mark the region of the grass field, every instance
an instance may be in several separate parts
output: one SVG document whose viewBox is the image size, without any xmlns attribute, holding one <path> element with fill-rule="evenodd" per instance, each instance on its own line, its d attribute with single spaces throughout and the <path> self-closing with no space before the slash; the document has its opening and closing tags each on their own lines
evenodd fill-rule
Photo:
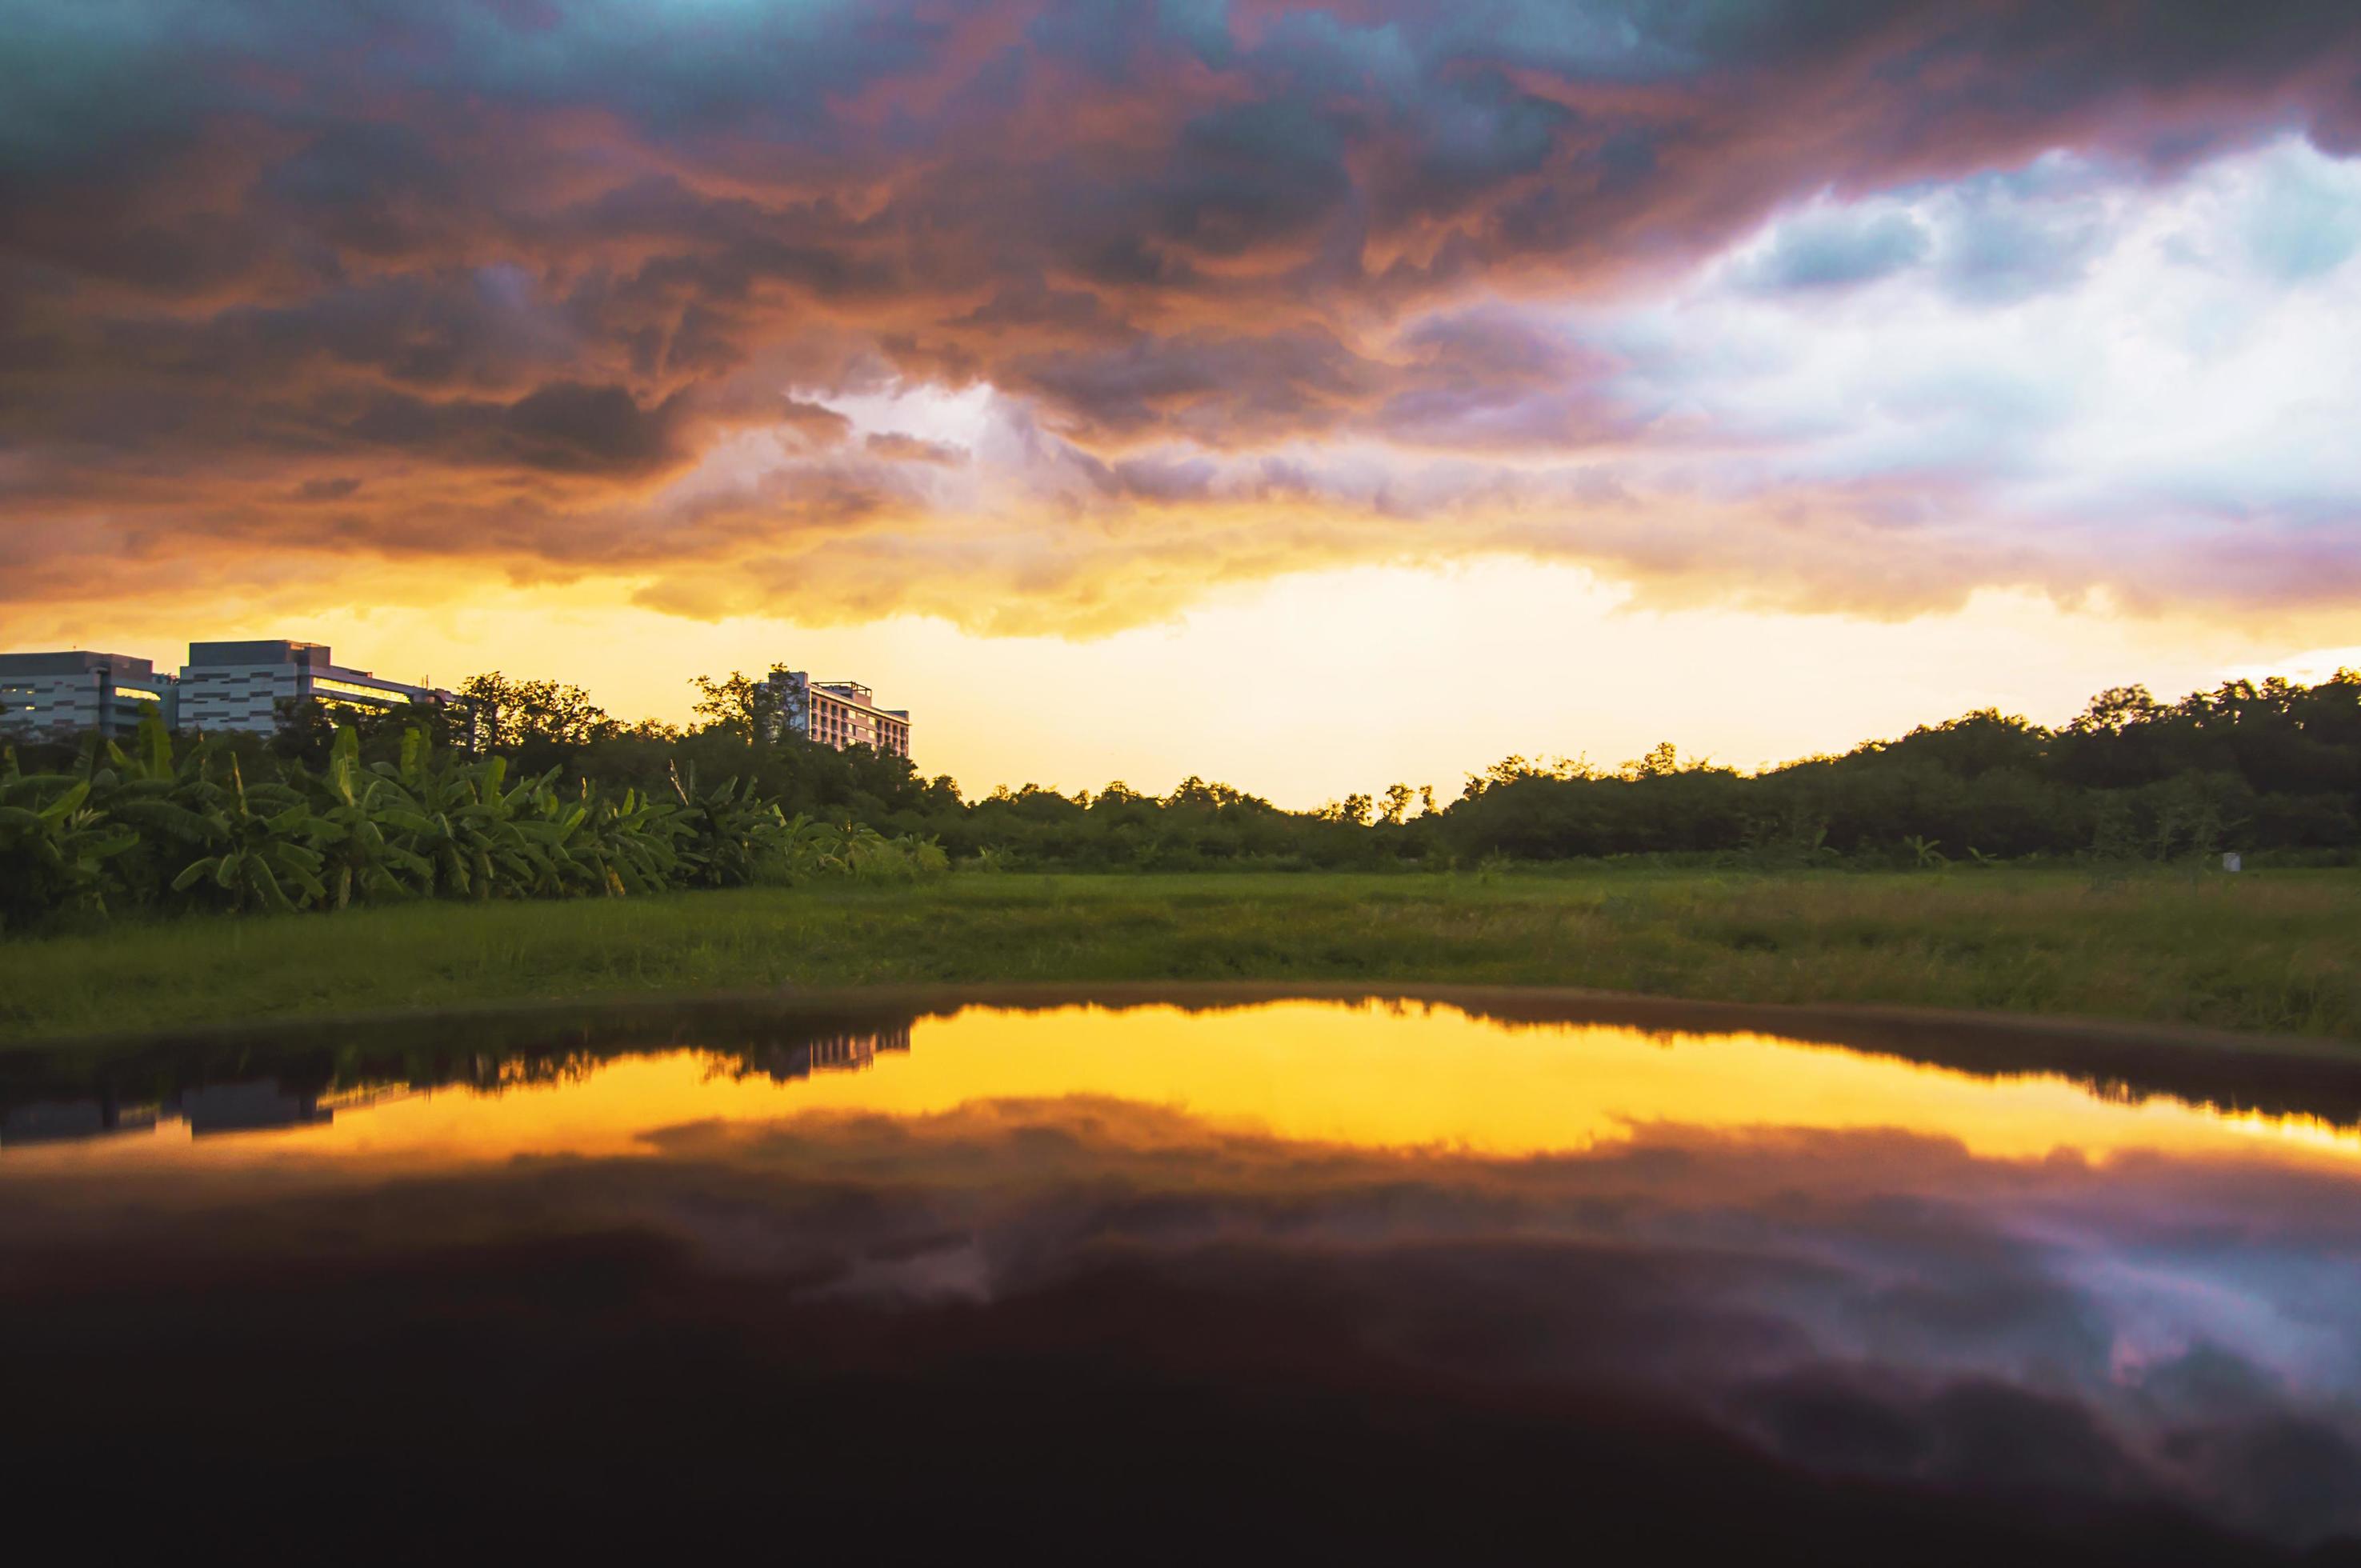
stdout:
<svg viewBox="0 0 2361 1568">
<path fill-rule="evenodd" d="M 919 886 L 701 892 L 629 901 L 406 906 L 324 916 L 189 919 L 82 936 L 0 942 L 0 1038 L 10 1040 L 485 1002 L 682 991 L 933 981 L 1256 979 L 1543 983 L 1732 1001 L 1888 1003 L 2092 1015 L 2361 1039 L 2361 875 L 2346 872 L 2151 878 L 2096 888 L 2084 874 L 2015 870 L 1932 874 L 1733 874 L 1618 871 L 1476 877 L 1404 875 L 961 876 Z"/>
</svg>

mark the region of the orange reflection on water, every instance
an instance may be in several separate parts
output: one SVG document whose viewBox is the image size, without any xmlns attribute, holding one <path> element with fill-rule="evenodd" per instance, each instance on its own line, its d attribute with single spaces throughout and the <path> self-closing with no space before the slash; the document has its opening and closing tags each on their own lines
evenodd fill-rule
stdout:
<svg viewBox="0 0 2361 1568">
<path fill-rule="evenodd" d="M 607 1157 L 647 1151 L 647 1135 L 689 1123 L 763 1121 L 811 1113 L 935 1113 L 976 1101 L 1093 1096 L 1171 1107 L 1205 1122 L 1301 1141 L 1369 1147 L 1444 1147 L 1500 1156 L 1580 1151 L 1657 1124 L 1711 1130 L 1896 1128 L 1955 1140 L 1977 1156 L 2023 1159 L 2069 1153 L 2101 1160 L 2132 1151 L 2344 1162 L 2361 1156 L 2361 1135 L 2309 1118 L 2222 1113 L 2163 1099 L 2124 1104 L 2057 1077 L 1991 1078 L 1763 1035 L 1656 1035 L 1609 1025 L 1500 1025 L 1442 1005 L 1407 1008 L 1303 1001 L 1194 1012 L 1170 1007 L 1030 1011 L 974 1007 L 913 1025 L 910 1050 L 880 1053 L 869 1069 L 787 1080 L 737 1074 L 735 1058 L 687 1048 L 616 1058 L 564 1081 L 524 1083 L 500 1090 L 354 1091 L 322 1097 L 332 1121 L 193 1139 L 185 1122 L 165 1121 L 152 1134 L 10 1150 L 11 1162 L 149 1161 L 225 1168 L 279 1163 L 439 1166 L 528 1157 Z"/>
</svg>

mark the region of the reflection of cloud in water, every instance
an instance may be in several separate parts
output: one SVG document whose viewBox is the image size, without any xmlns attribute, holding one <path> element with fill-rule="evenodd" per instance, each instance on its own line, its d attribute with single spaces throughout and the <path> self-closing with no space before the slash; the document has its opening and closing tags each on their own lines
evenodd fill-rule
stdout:
<svg viewBox="0 0 2361 1568">
<path fill-rule="evenodd" d="M 156 1256 L 203 1255 L 225 1226 L 243 1251 L 285 1244 L 368 1256 L 448 1245 L 456 1212 L 478 1244 L 625 1228 L 685 1245 L 706 1274 L 785 1290 L 781 1309 L 1016 1310 L 1111 1276 L 1280 1322 L 1300 1321 L 1381 1362 L 1484 1385 L 1616 1388 L 1702 1413 L 1802 1464 L 1970 1491 L 2189 1503 L 2231 1525 L 2300 1541 L 2361 1527 L 2360 1193 L 2335 1171 L 2224 1159 L 1980 1160 L 1953 1142 L 1892 1132 L 1708 1133 L 1659 1125 L 1586 1154 L 1509 1158 L 1290 1143 L 1131 1102 L 1073 1098 L 978 1102 L 928 1116 L 822 1112 L 774 1122 L 686 1124 L 656 1135 L 656 1158 L 539 1161 L 391 1186 L 360 1212 L 332 1193 L 291 1197 L 264 1172 L 218 1178 L 194 1216 L 163 1204 L 107 1222 Z"/>
<path fill-rule="evenodd" d="M 1151 1365 L 1200 1382 L 1370 1389 L 1382 1378 L 1476 1403 L 1596 1398 L 1687 1420 L 1820 1475 L 1966 1498 L 2189 1508 L 2225 1526 L 2303 1544 L 2361 1524 L 2361 1190 L 2342 1155 L 2230 1131 L 2186 1105 L 2113 1106 L 2060 1085 L 2015 1085 L 1758 1038 L 1634 1047 L 1604 1035 L 1509 1035 L 1458 1017 L 1384 1046 L 1391 1018 L 1304 1009 L 1336 1039 L 1254 1034 L 1251 1015 L 1016 1014 L 927 1020 L 918 1042 L 836 1021 L 711 1054 L 588 1055 L 529 1078 L 489 1053 L 456 1066 L 458 1090 L 359 1109 L 360 1093 L 174 1088 L 192 1124 L 283 1127 L 148 1163 L 92 1157 L 141 1140 L 29 1146 L 0 1171 L 0 1250 L 23 1289 L 0 1300 L 26 1344 L 88 1343 L 91 1303 L 120 1291 L 123 1354 L 142 1354 L 160 1301 L 222 1300 L 223 1343 L 267 1360 L 289 1328 L 355 1319 L 354 1339 L 302 1354 L 364 1364 L 428 1322 L 449 1330 L 428 1365 L 500 1377 L 494 1328 L 513 1312 L 533 1355 L 555 1321 L 584 1313 L 600 1376 L 686 1343 L 757 1388 L 766 1357 L 807 1357 L 830 1378 L 917 1378 L 932 1394 L 991 1365 L 1065 1366 L 1081 1384 Z M 1531 1151 L 1524 1102 L 1555 1085 L 1552 1127 L 1614 1114 L 1619 1135 Z M 1445 1112 L 1499 1141 L 1400 1143 Z M 1126 1058 L 1127 1028 L 1167 1029 Z"/>
<path fill-rule="evenodd" d="M 1305 1146 L 1258 1139 L 1137 1104 L 1066 1101 L 983 1104 L 922 1118 L 807 1117 L 766 1127 L 700 1125 L 666 1133 L 664 1149 L 690 1188 L 655 1204 L 660 1224 L 721 1188 L 796 1194 L 773 1218 L 796 1239 L 772 1265 L 866 1299 L 974 1288 L 1003 1299 L 1046 1288 L 1115 1258 L 1202 1289 L 1316 1299 L 1385 1355 L 1487 1377 L 1634 1383 L 1712 1409 L 1797 1461 L 1954 1484 L 2118 1497 L 2184 1496 L 2243 1526 L 2303 1537 L 2361 1525 L 2361 1200 L 2332 1174 L 2225 1163 L 1974 1160 L 1953 1144 L 1897 1134 L 1795 1133 L 1713 1136 L 1664 1128 L 1596 1155 L 1507 1160 Z"/>
</svg>

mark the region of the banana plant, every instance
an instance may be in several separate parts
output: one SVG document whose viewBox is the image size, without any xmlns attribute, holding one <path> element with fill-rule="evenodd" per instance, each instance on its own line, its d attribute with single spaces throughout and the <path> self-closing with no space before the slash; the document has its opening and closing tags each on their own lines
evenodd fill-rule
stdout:
<svg viewBox="0 0 2361 1568">
<path fill-rule="evenodd" d="M 789 820 L 781 852 L 787 880 L 796 882 L 851 874 L 851 865 L 844 856 L 841 832 L 834 826 L 812 819 L 800 813 Z"/>
<path fill-rule="evenodd" d="M 612 896 L 656 891 L 667 885 L 680 861 L 674 842 L 681 828 L 670 806 L 628 788 L 620 801 L 593 800 L 586 828 L 594 861 L 600 872 L 603 890 Z"/>
<path fill-rule="evenodd" d="M 357 731 L 340 729 L 324 768 L 314 773 L 294 763 L 250 779 L 230 749 L 209 739 L 177 752 L 172 737 L 151 719 L 128 746 L 94 738 L 71 773 L 25 775 L 11 750 L 0 762 L 0 923 L 27 926 L 67 907 L 191 904 L 273 912 L 426 896 L 489 898 L 642 894 L 672 887 L 841 877 L 906 878 L 945 869 L 940 846 L 913 838 L 888 839 L 851 819 L 833 825 L 789 816 L 738 778 L 701 790 L 693 773 L 673 775 L 668 793 L 559 786 L 559 770 L 511 779 L 505 760 L 436 755 L 421 730 L 405 733 L 398 761 L 363 765 Z"/>
<path fill-rule="evenodd" d="M 93 781 L 55 774 L 23 774 L 13 747 L 0 752 L 0 917 L 11 924 L 68 907 L 106 912 L 104 872 L 110 861 L 137 848 L 137 832 L 110 821 L 106 811 L 92 804 Z"/>
<path fill-rule="evenodd" d="M 533 798 L 533 814 L 513 822 L 518 855 L 527 868 L 522 890 L 528 896 L 553 897 L 605 888 L 605 876 L 586 828 L 591 814 L 588 801 L 567 801 L 550 791 Z"/>
<path fill-rule="evenodd" d="M 389 801 L 383 820 L 406 835 L 403 847 L 426 863 L 426 889 L 486 899 L 501 891 L 495 850 L 506 849 L 497 829 L 501 817 L 500 786 L 505 775 L 505 760 L 494 757 L 468 767 L 436 766 L 424 733 L 414 729 L 405 732 L 398 762 L 374 764 L 373 773 L 396 785 L 400 794 Z"/>
<path fill-rule="evenodd" d="M 190 856 L 208 847 L 214 831 L 208 815 L 221 810 L 226 795 L 210 774 L 210 745 L 204 741 L 177 759 L 171 736 L 155 717 L 145 717 L 129 751 L 110 740 L 105 747 L 106 767 L 93 773 L 93 785 L 104 790 L 106 808 L 113 818 L 137 830 L 140 846 L 114 863 L 110 872 L 131 902 L 159 903 L 173 874 Z"/>
<path fill-rule="evenodd" d="M 232 909 L 258 908 L 284 913 L 324 898 L 326 890 L 320 878 L 324 857 L 308 841 L 316 836 L 314 820 L 301 798 L 285 785 L 259 784 L 248 790 L 236 757 L 230 759 L 230 784 L 224 806 L 207 817 L 218 851 L 189 862 L 170 885 L 177 894 L 208 883 L 225 896 Z"/>
<path fill-rule="evenodd" d="M 700 793 L 693 762 L 686 781 L 675 767 L 668 771 L 671 784 L 679 804 L 676 814 L 680 840 L 677 856 L 687 880 L 708 886 L 747 885 L 759 879 L 766 868 L 780 862 L 787 853 L 791 834 L 788 821 L 775 803 L 757 798 L 750 783 L 742 786 L 735 777 Z"/>
<path fill-rule="evenodd" d="M 312 784 L 315 798 L 313 813 L 313 842 L 323 852 L 327 901 L 336 909 L 346 908 L 357 894 L 368 902 L 406 897 L 431 885 L 434 869 L 425 857 L 386 834 L 388 813 L 404 801 L 399 785 L 361 769 L 357 729 L 348 726 L 339 729 L 325 769 Z"/>
</svg>

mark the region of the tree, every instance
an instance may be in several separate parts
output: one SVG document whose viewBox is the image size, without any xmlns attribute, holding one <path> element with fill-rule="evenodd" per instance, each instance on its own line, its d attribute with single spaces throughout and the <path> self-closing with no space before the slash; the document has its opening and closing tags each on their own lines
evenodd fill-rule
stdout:
<svg viewBox="0 0 2361 1568">
<path fill-rule="evenodd" d="M 1585 756 L 1569 759 L 1562 756 L 1529 759 L 1521 754 L 1512 754 L 1489 766 L 1482 774 L 1468 774 L 1462 792 L 1462 799 L 1475 799 L 1492 788 L 1534 779 L 1565 782 L 1586 780 L 1598 776 Z"/>
<path fill-rule="evenodd" d="M 390 756 L 398 751 L 401 735 L 414 729 L 424 732 L 438 745 L 452 744 L 453 714 L 436 702 L 411 701 L 398 707 L 382 708 L 341 701 L 328 702 L 313 697 L 302 700 L 280 698 L 274 705 L 275 725 L 263 748 L 273 756 L 315 768 L 326 766 L 340 730 L 356 729 L 366 753 L 373 757 Z M 460 738 L 464 741 L 465 723 L 460 724 Z"/>
<path fill-rule="evenodd" d="M 785 679 L 752 679 L 734 670 L 726 680 L 717 681 L 703 675 L 692 677 L 691 684 L 700 695 L 692 710 L 711 728 L 733 733 L 751 745 L 761 747 L 779 738 L 788 722 L 801 716 L 794 712 L 794 686 Z M 782 678 L 791 674 L 784 664 L 773 664 L 768 675 Z"/>
<path fill-rule="evenodd" d="M 478 756 L 533 748 L 544 751 L 572 751 L 620 733 L 622 728 L 580 687 L 550 680 L 511 680 L 500 671 L 473 675 L 460 685 L 456 729 L 467 750 Z"/>
<path fill-rule="evenodd" d="M 1666 740 L 1658 743 L 1640 758 L 1625 762 L 1620 772 L 1628 778 L 1652 778 L 1671 776 L 1682 771 L 1675 743 Z"/>
<path fill-rule="evenodd" d="M 1356 793 L 1348 795 L 1340 802 L 1330 802 L 1322 806 L 1317 814 L 1322 819 L 1358 827 L 1370 826 L 1374 805 L 1372 798 L 1368 795 Z"/>
<path fill-rule="evenodd" d="M 1861 750 L 1884 751 L 1937 763 L 1964 777 L 1971 778 L 2002 767 L 2033 769 L 2040 767 L 2051 737 L 2046 729 L 2032 725 L 2021 715 L 2005 715 L 1989 707 L 1936 725 L 1916 728 L 1897 742 L 1872 744 Z"/>
<path fill-rule="evenodd" d="M 2079 734 L 2121 735 L 2131 727 L 2147 721 L 2165 711 L 2144 685 L 2107 688 L 2092 698 L 2084 713 L 2070 723 L 2069 729 Z"/>
</svg>

